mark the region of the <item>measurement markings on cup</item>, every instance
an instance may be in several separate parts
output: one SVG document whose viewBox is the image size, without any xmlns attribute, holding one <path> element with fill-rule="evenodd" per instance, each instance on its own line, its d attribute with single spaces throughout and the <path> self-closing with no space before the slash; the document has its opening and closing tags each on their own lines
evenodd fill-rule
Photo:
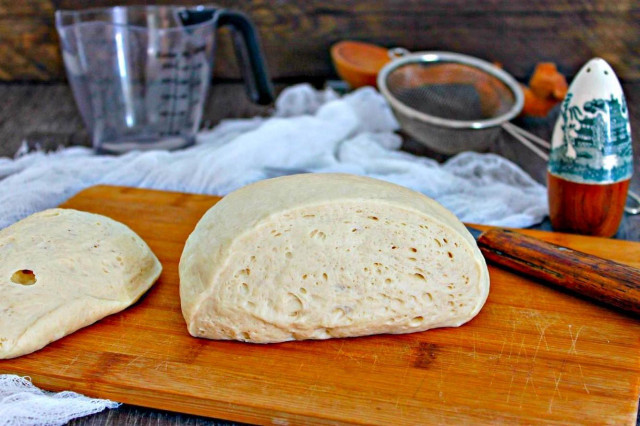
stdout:
<svg viewBox="0 0 640 426">
<path fill-rule="evenodd" d="M 160 67 L 164 75 L 160 80 L 161 85 L 165 87 L 165 92 L 160 95 L 162 106 L 158 114 L 166 120 L 165 128 L 159 135 L 175 135 L 180 133 L 180 129 L 191 128 L 193 121 L 191 111 L 201 103 L 201 95 L 198 89 L 203 86 L 202 71 L 206 64 L 206 45 L 199 45 L 180 53 L 170 52 L 162 52 L 155 55 L 161 62 Z"/>
</svg>

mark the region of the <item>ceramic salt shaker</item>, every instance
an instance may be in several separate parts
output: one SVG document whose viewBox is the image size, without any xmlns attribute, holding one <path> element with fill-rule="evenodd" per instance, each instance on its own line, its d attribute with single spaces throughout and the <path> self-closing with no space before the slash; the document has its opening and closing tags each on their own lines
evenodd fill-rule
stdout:
<svg viewBox="0 0 640 426">
<path fill-rule="evenodd" d="M 554 230 L 607 237 L 613 236 L 618 228 L 623 214 L 629 183 L 633 170 L 631 134 L 627 107 L 621 86 L 613 70 L 607 62 L 599 58 L 594 58 L 584 65 L 573 81 L 562 104 L 560 115 L 554 129 L 548 169 L 548 193 L 551 222 Z"/>
</svg>

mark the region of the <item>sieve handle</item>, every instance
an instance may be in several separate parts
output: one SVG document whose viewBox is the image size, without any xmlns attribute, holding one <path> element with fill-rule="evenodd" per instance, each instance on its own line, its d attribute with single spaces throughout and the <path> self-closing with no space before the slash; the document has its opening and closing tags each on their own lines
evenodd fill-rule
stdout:
<svg viewBox="0 0 640 426">
<path fill-rule="evenodd" d="M 550 144 L 547 142 L 528 132 L 523 129 L 508 122 L 504 122 L 501 127 L 504 130 L 530 150 L 545 161 L 549 161 L 549 155 L 533 144 L 536 143 L 541 146 L 548 149 L 550 148 Z"/>
</svg>

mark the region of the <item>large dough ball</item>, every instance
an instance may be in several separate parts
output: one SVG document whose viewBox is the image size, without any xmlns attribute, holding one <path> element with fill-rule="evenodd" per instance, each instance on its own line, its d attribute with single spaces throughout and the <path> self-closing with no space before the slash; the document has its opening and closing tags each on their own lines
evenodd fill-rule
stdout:
<svg viewBox="0 0 640 426">
<path fill-rule="evenodd" d="M 296 339 L 321 339 L 382 333 L 408 333 L 439 327 L 458 326 L 472 319 L 483 306 L 489 292 L 489 277 L 485 261 L 471 235 L 453 214 L 428 197 L 403 187 L 374 179 L 341 174 L 305 174 L 266 180 L 247 186 L 225 197 L 204 215 L 187 241 L 180 263 L 180 292 L 183 313 L 191 335 L 215 339 L 232 339 L 260 343 L 279 342 Z"/>
<path fill-rule="evenodd" d="M 122 310 L 134 303 L 155 282 L 162 270 L 160 263 L 144 241 L 125 225 L 103 216 L 69 209 L 51 209 L 33 215 L 0 231 L 0 359 L 11 358 L 30 353 L 108 315 Z"/>
</svg>

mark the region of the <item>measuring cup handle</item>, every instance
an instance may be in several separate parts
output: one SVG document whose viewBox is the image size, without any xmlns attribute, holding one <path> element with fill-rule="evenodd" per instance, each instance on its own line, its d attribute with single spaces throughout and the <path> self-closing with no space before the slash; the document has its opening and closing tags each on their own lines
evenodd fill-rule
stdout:
<svg viewBox="0 0 640 426">
<path fill-rule="evenodd" d="M 268 74 L 266 64 L 262 53 L 255 28 L 251 22 L 244 14 L 238 12 L 223 9 L 219 11 L 217 22 L 218 26 L 228 26 L 232 28 L 232 35 L 235 51 L 246 86 L 248 95 L 253 102 L 264 105 L 274 101 L 273 89 Z"/>
</svg>

